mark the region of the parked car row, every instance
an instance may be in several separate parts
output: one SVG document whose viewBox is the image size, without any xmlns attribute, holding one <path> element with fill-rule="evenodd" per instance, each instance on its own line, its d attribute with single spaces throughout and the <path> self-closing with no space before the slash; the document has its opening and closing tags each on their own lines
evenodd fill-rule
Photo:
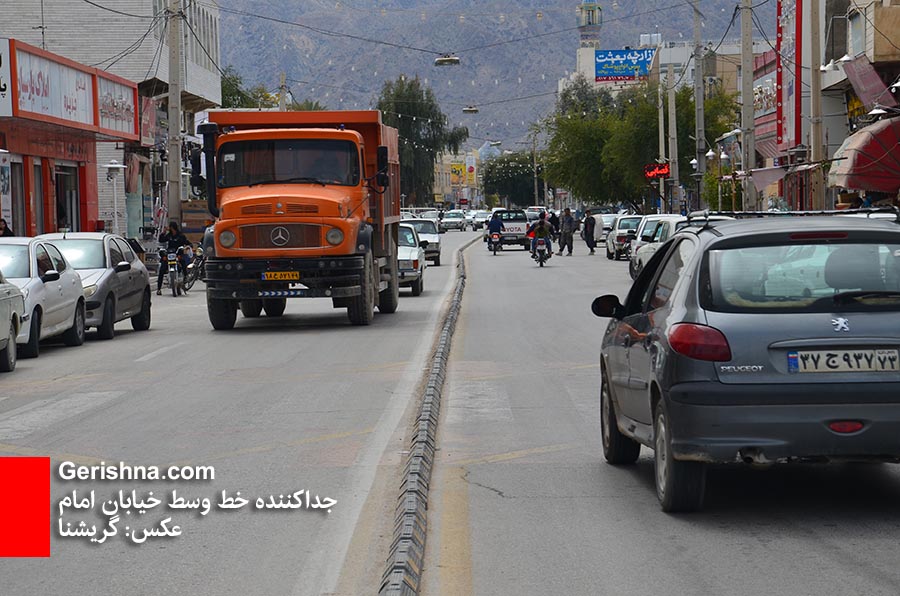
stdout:
<svg viewBox="0 0 900 596">
<path fill-rule="evenodd" d="M 13 370 L 18 357 L 33 358 L 40 354 L 40 341 L 59 336 L 67 345 L 78 346 L 84 343 L 86 328 L 96 328 L 100 339 L 112 339 L 115 334 L 115 324 L 128 318 L 135 330 L 149 330 L 151 319 L 150 279 L 145 266 L 125 239 L 114 234 L 99 233 L 66 233 L 48 234 L 32 238 L 22 237 L 0 237 L 0 285 L 0 333 L 8 331 L 14 341 L 0 335 L 0 370 Z"/>
</svg>

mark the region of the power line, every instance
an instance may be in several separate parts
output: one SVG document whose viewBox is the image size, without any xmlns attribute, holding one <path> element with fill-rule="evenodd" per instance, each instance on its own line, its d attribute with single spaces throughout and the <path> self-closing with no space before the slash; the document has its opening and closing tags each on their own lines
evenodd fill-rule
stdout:
<svg viewBox="0 0 900 596">
<path fill-rule="evenodd" d="M 116 9 L 110 8 L 95 2 L 91 0 L 81 0 L 84 2 L 97 8 L 113 13 L 120 15 L 135 18 L 146 19 L 150 19 L 157 18 L 154 16 L 142 15 L 120 11 Z"/>
<path fill-rule="evenodd" d="M 159 16 L 153 18 L 146 32 L 134 42 L 119 52 L 105 59 L 90 65 L 94 67 L 99 66 L 107 62 L 111 62 L 103 70 L 107 70 L 120 61 L 138 50 L 146 39 L 159 24 Z"/>
<path fill-rule="evenodd" d="M 230 82 L 238 92 L 246 98 L 252 101 L 257 100 L 254 97 L 240 87 L 235 77 L 229 75 L 221 68 L 217 62 L 211 55 L 200 38 L 195 31 L 187 18 L 182 18 L 183 21 L 203 52 L 225 80 Z"/>
</svg>

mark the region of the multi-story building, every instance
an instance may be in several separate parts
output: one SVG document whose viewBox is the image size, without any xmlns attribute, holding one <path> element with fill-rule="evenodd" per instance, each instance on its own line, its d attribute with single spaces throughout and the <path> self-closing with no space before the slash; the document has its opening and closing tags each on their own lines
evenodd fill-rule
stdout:
<svg viewBox="0 0 900 596">
<path fill-rule="evenodd" d="M 162 195 L 166 177 L 163 161 L 167 139 L 166 95 L 170 73 L 167 29 L 179 26 L 182 43 L 181 65 L 183 123 L 180 130 L 189 135 L 193 130 L 194 114 L 219 104 L 221 100 L 219 60 L 219 14 L 215 5 L 182 0 L 180 16 L 175 18 L 166 11 L 169 0 L 118 0 L 114 2 L 87 3 L 80 0 L 55 0 L 51 2 L 0 0 L 0 36 L 11 37 L 70 59 L 137 83 L 140 138 L 134 141 L 100 142 L 92 159 L 97 166 L 95 186 L 99 205 L 99 218 L 111 229 L 117 227 L 130 236 L 138 236 L 141 228 L 153 228 L 155 204 Z M 103 166 L 113 160 L 127 166 L 124 176 L 118 177 L 118 182 L 107 180 L 107 170 Z M 114 186 L 118 183 L 119 214 L 114 213 Z"/>
</svg>

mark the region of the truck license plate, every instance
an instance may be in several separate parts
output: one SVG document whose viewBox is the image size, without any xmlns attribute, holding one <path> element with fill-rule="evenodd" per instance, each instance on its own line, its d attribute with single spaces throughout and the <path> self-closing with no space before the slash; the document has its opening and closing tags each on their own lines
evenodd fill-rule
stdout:
<svg viewBox="0 0 900 596">
<path fill-rule="evenodd" d="M 299 281 L 301 275 L 296 271 L 271 271 L 269 272 L 262 272 L 262 281 Z"/>
</svg>

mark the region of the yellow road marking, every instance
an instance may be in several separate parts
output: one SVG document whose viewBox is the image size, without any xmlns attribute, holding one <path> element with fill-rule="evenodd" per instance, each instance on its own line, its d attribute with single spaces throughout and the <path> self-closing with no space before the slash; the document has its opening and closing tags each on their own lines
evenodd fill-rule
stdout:
<svg viewBox="0 0 900 596">
<path fill-rule="evenodd" d="M 280 449 L 294 447 L 311 444 L 363 435 L 373 432 L 375 428 L 369 428 L 361 430 L 350 431 L 335 433 L 285 442 L 274 443 L 266 445 L 261 445 L 213 455 L 205 456 L 202 459 L 202 463 L 217 461 L 248 455 L 263 453 Z M 193 463 L 193 460 L 182 460 L 169 463 L 169 465 L 185 465 Z"/>
<path fill-rule="evenodd" d="M 447 470 L 443 481 L 440 534 L 439 577 L 439 594 L 467 596 L 473 594 L 472 567 L 468 485 L 464 479 L 465 471 L 463 467 L 454 467 Z"/>
<path fill-rule="evenodd" d="M 504 453 L 491 455 L 459 461 L 453 461 L 445 462 L 458 466 L 465 466 L 477 464 L 492 463 L 514 460 L 532 455 L 556 452 L 567 450 L 574 448 L 577 444 L 559 444 L 514 451 Z"/>
</svg>

